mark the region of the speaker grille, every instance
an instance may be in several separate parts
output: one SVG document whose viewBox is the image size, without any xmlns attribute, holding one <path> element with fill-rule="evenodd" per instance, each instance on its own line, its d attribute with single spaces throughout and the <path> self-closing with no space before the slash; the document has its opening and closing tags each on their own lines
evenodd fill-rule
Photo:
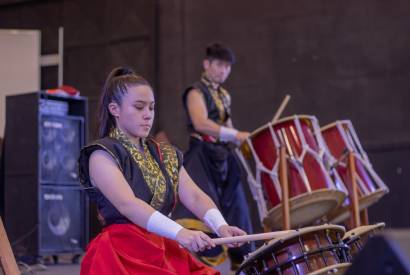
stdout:
<svg viewBox="0 0 410 275">
<path fill-rule="evenodd" d="M 78 173 L 76 164 L 79 154 L 80 149 L 83 143 L 83 119 L 79 117 L 71 117 L 67 116 L 63 117 L 54 115 L 42 115 L 40 119 L 41 126 L 39 131 L 40 137 L 40 150 L 39 154 L 40 176 L 40 182 L 45 183 L 63 185 L 71 184 L 76 185 L 78 184 Z"/>
<path fill-rule="evenodd" d="M 41 241 L 40 250 L 43 253 L 62 253 L 66 251 L 72 252 L 77 251 L 81 251 L 85 243 L 84 235 L 85 225 L 84 223 L 85 219 L 84 215 L 85 195 L 81 188 L 57 186 L 41 186 L 40 211 L 40 215 L 42 218 L 40 222 L 40 237 Z"/>
</svg>

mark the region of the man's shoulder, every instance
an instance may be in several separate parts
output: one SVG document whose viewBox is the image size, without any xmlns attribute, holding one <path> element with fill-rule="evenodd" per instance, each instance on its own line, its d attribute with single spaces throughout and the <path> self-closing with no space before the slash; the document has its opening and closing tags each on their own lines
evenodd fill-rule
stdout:
<svg viewBox="0 0 410 275">
<path fill-rule="evenodd" d="M 207 87 L 203 82 L 199 80 L 200 81 L 197 81 L 191 84 L 186 90 L 190 90 L 189 91 L 194 89 L 203 92 L 207 89 Z"/>
<path fill-rule="evenodd" d="M 204 97 L 206 97 L 206 87 L 202 82 L 198 81 L 196 82 L 195 82 L 186 88 L 183 94 L 184 101 L 185 100 L 186 100 L 189 94 L 193 94 L 191 92 L 197 93 L 203 96 Z"/>
</svg>

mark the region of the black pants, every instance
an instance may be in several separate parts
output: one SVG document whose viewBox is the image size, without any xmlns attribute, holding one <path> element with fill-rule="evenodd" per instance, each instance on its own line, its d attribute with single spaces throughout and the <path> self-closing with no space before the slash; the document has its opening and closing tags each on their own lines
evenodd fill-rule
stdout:
<svg viewBox="0 0 410 275">
<path fill-rule="evenodd" d="M 226 144 L 218 144 L 203 142 L 195 138 L 191 138 L 189 150 L 184 156 L 184 166 L 188 173 L 196 184 L 210 197 L 221 211 L 229 225 L 233 225 L 238 227 L 250 234 L 253 232 L 249 213 L 249 208 L 246 199 L 241 180 L 241 169 L 233 151 Z M 253 244 L 245 244 L 238 248 L 230 248 L 228 252 L 233 263 L 236 264 L 243 262 L 243 257 L 254 250 Z M 189 210 L 179 203 L 173 213 L 174 220 L 183 219 L 197 219 Z M 205 251 L 198 256 L 203 257 L 213 257 L 222 252 L 222 248 L 217 248 Z M 216 237 L 213 233 L 210 237 Z M 200 228 L 190 228 L 194 230 Z"/>
</svg>

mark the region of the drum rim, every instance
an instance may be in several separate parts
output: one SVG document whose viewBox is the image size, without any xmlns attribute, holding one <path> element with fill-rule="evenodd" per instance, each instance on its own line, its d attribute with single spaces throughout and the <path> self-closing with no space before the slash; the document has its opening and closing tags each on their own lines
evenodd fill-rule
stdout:
<svg viewBox="0 0 410 275">
<path fill-rule="evenodd" d="M 312 197 L 312 195 L 315 195 L 323 193 L 328 194 L 335 194 L 337 195 L 332 197 L 337 197 L 337 199 L 333 201 L 337 202 L 337 203 L 334 209 L 338 209 L 345 199 L 347 195 L 344 191 L 338 189 L 322 188 L 323 189 L 318 189 L 311 192 L 307 192 L 303 193 L 291 198 L 289 198 L 289 203 L 291 204 L 299 201 L 303 202 L 299 202 L 300 206 L 295 209 L 298 209 L 304 206 L 311 203 L 307 199 L 304 203 L 302 198 L 308 197 Z M 282 203 L 282 202 L 268 210 L 267 216 L 263 219 L 263 223 L 266 224 L 265 219 L 269 219 L 274 212 L 276 212 L 281 211 Z"/>
<path fill-rule="evenodd" d="M 241 265 L 238 270 L 236 274 L 241 271 L 244 267 L 248 266 L 253 261 L 257 260 L 257 256 L 262 254 L 267 253 L 266 250 L 271 249 L 282 244 L 291 239 L 311 233 L 327 230 L 333 230 L 336 234 L 339 233 L 345 234 L 345 229 L 343 226 L 332 224 L 322 224 L 324 225 L 312 226 L 296 229 L 295 232 L 290 233 L 278 238 L 270 240 L 270 241 L 250 254 Z M 318 251 L 309 251 L 309 254 L 314 254 L 318 253 Z M 344 243 L 339 249 L 343 249 Z M 340 242 L 342 242 L 342 238 L 340 238 Z M 338 245 L 334 245 L 333 249 Z M 330 247 L 327 248 L 331 251 Z M 286 264 L 285 262 L 281 264 Z"/>
<path fill-rule="evenodd" d="M 345 228 L 343 226 L 332 224 L 321 224 L 323 225 L 310 226 L 297 229 L 295 231 L 288 234 L 283 235 L 282 237 L 270 240 L 268 243 L 273 245 L 277 243 L 279 240 L 282 241 L 286 241 L 300 235 L 302 235 L 317 231 L 324 230 L 330 230 L 334 229 L 335 231 L 339 230 L 340 231 L 346 232 Z"/>
<path fill-rule="evenodd" d="M 344 242 L 349 241 L 349 240 L 354 238 L 355 237 L 359 237 L 367 233 L 378 229 L 382 229 L 385 227 L 385 223 L 383 222 L 381 222 L 376 224 L 370 225 L 366 225 L 357 227 L 345 233 L 344 237 L 342 239 Z"/>
<path fill-rule="evenodd" d="M 317 121 L 317 117 L 313 115 L 303 114 L 301 115 L 294 115 L 286 117 L 280 119 L 275 122 L 268 122 L 257 128 L 253 131 L 251 133 L 249 137 L 249 139 L 260 132 L 266 128 L 267 128 L 272 125 L 273 126 L 277 124 L 279 124 L 289 120 L 292 120 L 298 118 L 314 120 L 315 118 Z"/>
<path fill-rule="evenodd" d="M 368 195 L 359 198 L 359 210 L 363 210 L 371 206 L 376 203 L 384 196 L 389 193 L 389 189 L 387 188 L 380 188 Z M 349 218 L 350 210 L 350 204 L 346 206 L 342 206 L 336 209 L 335 210 L 334 214 L 332 213 L 329 214 L 329 218 L 330 222 L 334 223 L 338 223 L 343 221 L 348 218 Z M 347 218 L 343 218 L 346 214 Z"/>
<path fill-rule="evenodd" d="M 351 120 L 345 119 L 343 120 L 337 120 L 333 122 L 328 124 L 321 127 L 320 129 L 321 133 L 323 131 L 329 130 L 327 129 L 337 126 L 338 124 L 351 123 Z"/>
<path fill-rule="evenodd" d="M 249 137 L 250 140 L 253 136 L 254 136 L 259 133 L 266 128 L 269 128 L 270 125 L 273 125 L 269 122 L 259 127 L 253 131 L 251 133 Z"/>
<path fill-rule="evenodd" d="M 284 122 L 290 120 L 298 118 L 313 120 L 314 120 L 318 121 L 317 117 L 313 115 L 304 114 L 298 115 L 296 114 L 294 115 L 282 118 L 273 123 L 271 121 L 271 123 L 273 126 Z"/>
</svg>

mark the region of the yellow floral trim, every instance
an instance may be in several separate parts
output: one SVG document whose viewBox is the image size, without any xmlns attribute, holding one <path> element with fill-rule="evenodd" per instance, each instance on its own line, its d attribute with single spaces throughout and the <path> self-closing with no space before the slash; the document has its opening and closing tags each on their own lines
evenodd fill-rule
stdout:
<svg viewBox="0 0 410 275">
<path fill-rule="evenodd" d="M 158 164 L 150 153 L 146 142 L 142 140 L 143 152 L 140 151 L 128 138 L 125 134 L 121 132 L 118 128 L 113 128 L 110 133 L 110 137 L 114 138 L 120 141 L 123 146 L 125 147 L 139 167 L 143 175 L 144 179 L 153 195 L 150 204 L 153 208 L 158 209 L 161 207 L 165 199 L 166 189 L 167 187 L 165 178 Z"/>
<path fill-rule="evenodd" d="M 225 106 L 229 107 L 231 102 L 230 96 L 228 92 L 224 89 L 222 87 L 218 87 L 218 89 L 214 89 L 209 80 L 203 75 L 201 79 L 201 80 L 208 88 L 219 113 L 219 123 L 222 124 L 225 122 L 227 115 L 227 111 L 225 108 Z"/>
<path fill-rule="evenodd" d="M 174 147 L 168 144 L 164 143 L 160 143 L 160 150 L 163 158 L 163 162 L 167 171 L 168 174 L 171 178 L 174 194 L 177 198 L 178 191 L 179 175 L 179 171 L 178 167 L 179 167 L 178 159 L 176 151 Z"/>
</svg>

